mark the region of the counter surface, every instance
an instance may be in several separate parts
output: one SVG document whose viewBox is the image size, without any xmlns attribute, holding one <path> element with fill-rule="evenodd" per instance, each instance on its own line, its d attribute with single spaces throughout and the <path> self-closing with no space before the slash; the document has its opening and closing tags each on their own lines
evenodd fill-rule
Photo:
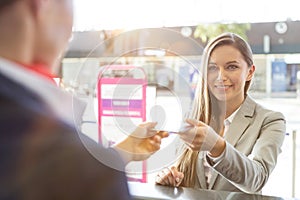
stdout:
<svg viewBox="0 0 300 200">
<path fill-rule="evenodd" d="M 181 187 L 177 188 L 158 185 L 152 184 L 132 182 L 128 182 L 130 192 L 134 199 L 138 200 L 145 199 L 187 199 L 191 200 L 195 199 L 214 200 L 239 200 L 243 199 L 252 200 L 291 200 L 292 198 L 287 199 L 287 198 L 276 197 L 272 196 L 259 195 L 255 194 L 247 194 L 239 192 L 234 192 L 218 191 L 208 190 L 196 189 Z"/>
</svg>

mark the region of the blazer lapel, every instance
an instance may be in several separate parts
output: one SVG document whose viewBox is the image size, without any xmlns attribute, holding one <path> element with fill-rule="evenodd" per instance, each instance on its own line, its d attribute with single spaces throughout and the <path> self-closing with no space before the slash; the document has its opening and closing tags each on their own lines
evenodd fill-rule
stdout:
<svg viewBox="0 0 300 200">
<path fill-rule="evenodd" d="M 235 146 L 238 141 L 245 131 L 249 125 L 250 123 L 249 117 L 252 118 L 254 114 L 255 106 L 256 105 L 254 101 L 248 96 L 247 96 L 239 111 L 238 111 L 231 124 L 224 138 L 228 142 L 233 146 Z M 217 178 L 220 175 L 214 170 L 212 170 L 212 174 L 208 189 L 213 189 L 215 183 Z"/>
<path fill-rule="evenodd" d="M 213 169 L 214 170 L 211 170 L 212 175 L 211 173 L 211 179 L 209 184 L 208 189 L 212 189 L 217 178 L 219 174 Z"/>
<path fill-rule="evenodd" d="M 245 131 L 249 125 L 250 123 L 249 117 L 252 118 L 254 114 L 255 106 L 256 105 L 254 101 L 248 96 L 247 96 L 239 111 L 238 111 L 231 124 L 224 138 L 228 142 L 233 146 L 235 146 L 238 141 Z"/>
</svg>

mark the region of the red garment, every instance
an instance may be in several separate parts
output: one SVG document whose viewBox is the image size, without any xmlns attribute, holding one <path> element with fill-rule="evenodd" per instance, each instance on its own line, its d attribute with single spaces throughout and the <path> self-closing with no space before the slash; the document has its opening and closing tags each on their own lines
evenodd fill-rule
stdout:
<svg viewBox="0 0 300 200">
<path fill-rule="evenodd" d="M 55 80 L 54 79 L 54 78 L 58 78 L 49 70 L 49 68 L 44 65 L 40 64 L 29 65 L 27 64 L 20 63 L 20 65 L 46 78 L 52 82 L 56 84 Z"/>
</svg>

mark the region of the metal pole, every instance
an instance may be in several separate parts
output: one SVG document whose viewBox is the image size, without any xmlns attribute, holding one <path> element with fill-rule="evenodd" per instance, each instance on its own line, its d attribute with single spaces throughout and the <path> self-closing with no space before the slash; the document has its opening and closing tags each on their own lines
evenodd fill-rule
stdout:
<svg viewBox="0 0 300 200">
<path fill-rule="evenodd" d="M 293 130 L 292 135 L 292 198 L 295 198 L 295 192 L 296 176 L 296 130 Z"/>
</svg>

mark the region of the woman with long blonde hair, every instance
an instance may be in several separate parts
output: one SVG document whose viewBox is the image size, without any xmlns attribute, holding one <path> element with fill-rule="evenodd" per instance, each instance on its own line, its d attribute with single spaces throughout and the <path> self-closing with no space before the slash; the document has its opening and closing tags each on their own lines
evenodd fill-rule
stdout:
<svg viewBox="0 0 300 200">
<path fill-rule="evenodd" d="M 223 33 L 208 43 L 204 50 L 201 63 L 200 72 L 201 77 L 199 80 L 195 97 L 190 116 L 186 121 L 191 128 L 179 133 L 180 138 L 184 143 L 184 150 L 176 165 L 165 169 L 159 173 L 156 178 L 156 183 L 162 185 L 190 187 L 217 190 L 236 191 L 241 191 L 249 193 L 259 193 L 262 189 L 275 166 L 279 155 L 284 138 L 286 126 L 284 116 L 280 113 L 265 108 L 258 104 L 248 95 L 248 91 L 255 72 L 251 49 L 248 43 L 238 35 L 233 33 Z"/>
</svg>

